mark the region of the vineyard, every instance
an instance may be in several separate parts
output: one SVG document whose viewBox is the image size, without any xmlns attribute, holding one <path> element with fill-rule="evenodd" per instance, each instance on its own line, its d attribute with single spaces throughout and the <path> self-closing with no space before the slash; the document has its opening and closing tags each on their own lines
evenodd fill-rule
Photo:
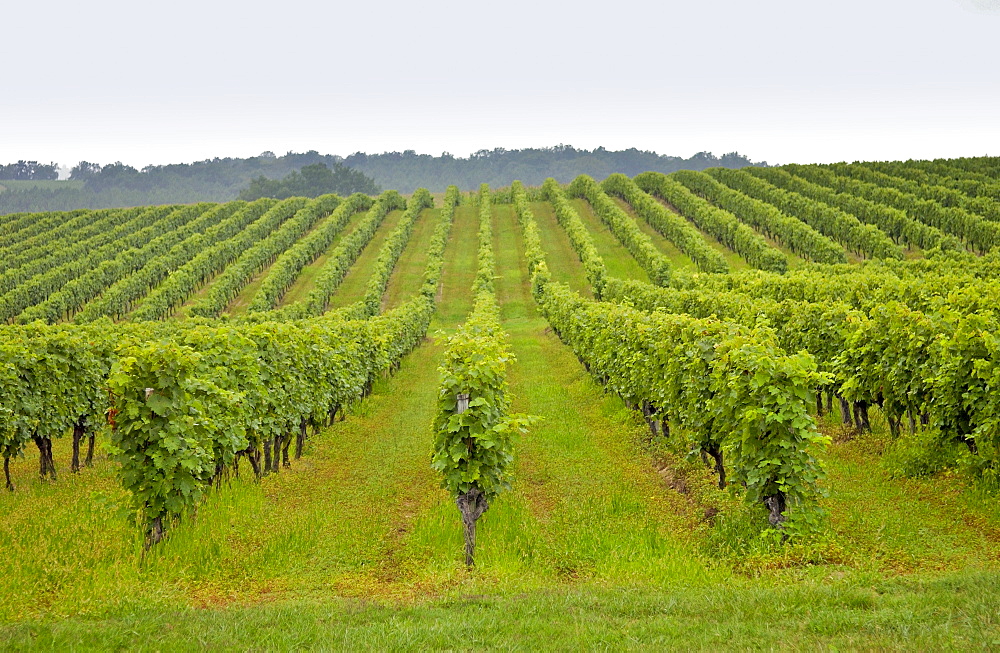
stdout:
<svg viewBox="0 0 1000 653">
<path fill-rule="evenodd" d="M 562 646 L 580 647 L 987 648 L 1000 643 L 1000 339 L 1000 158 L 760 167 L 620 175 L 462 192 L 362 195 L 0 215 L 0 439 L 6 491 L 0 493 L 0 647 L 173 647 L 193 640 L 214 648 L 370 647 L 463 648 Z M 296 624 L 278 635 L 265 624 Z"/>
</svg>

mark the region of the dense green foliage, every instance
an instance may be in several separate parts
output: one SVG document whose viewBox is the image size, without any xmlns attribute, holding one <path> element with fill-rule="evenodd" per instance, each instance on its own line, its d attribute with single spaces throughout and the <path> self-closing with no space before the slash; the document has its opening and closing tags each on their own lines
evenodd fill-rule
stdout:
<svg viewBox="0 0 1000 653">
<path fill-rule="evenodd" d="M 139 270 L 120 279 L 73 317 L 78 322 L 85 322 L 104 316 L 120 319 L 131 311 L 136 300 L 148 296 L 155 287 L 158 291 L 164 286 L 158 285 L 168 278 L 175 283 L 180 281 L 180 276 L 173 274 L 206 250 L 246 232 L 253 221 L 260 217 L 267 205 L 261 205 L 258 210 L 242 201 L 217 206 L 203 216 L 204 222 L 186 238 L 160 254 L 151 256 Z M 201 227 L 208 223 L 208 216 L 214 217 L 212 210 L 227 217 L 202 231 Z"/>
<path fill-rule="evenodd" d="M 157 237 L 169 234 L 171 230 L 194 218 L 196 214 L 182 208 L 167 206 L 152 208 L 136 212 L 132 220 L 98 237 L 94 242 L 82 243 L 53 253 L 45 259 L 45 266 L 21 282 L 0 297 L 0 321 L 9 321 L 15 318 L 26 308 L 46 301 L 70 281 L 103 264 L 112 264 L 121 252 L 138 248 Z"/>
<path fill-rule="evenodd" d="M 666 173 L 681 169 L 700 170 L 715 166 L 736 168 L 751 165 L 761 165 L 735 152 L 718 157 L 708 152 L 701 152 L 687 159 L 632 148 L 618 152 L 600 147 L 592 150 L 578 149 L 566 144 L 553 147 L 541 148 L 480 150 L 466 158 L 456 157 L 448 153 L 437 156 L 417 153 L 411 150 L 377 154 L 355 153 L 345 158 L 344 163 L 371 176 L 384 187 L 399 189 L 402 193 L 421 186 L 439 192 L 451 183 L 467 190 L 477 189 L 480 183 L 487 183 L 492 187 L 503 187 L 518 179 L 529 185 L 541 185 L 550 176 L 562 183 L 568 183 L 583 173 L 600 180 L 614 173 L 633 175 L 650 170 Z"/>
<path fill-rule="evenodd" d="M 279 203 L 265 198 L 249 204 L 236 215 L 240 224 L 245 219 L 248 225 L 230 238 L 220 241 L 201 250 L 192 258 L 170 274 L 164 281 L 138 302 L 130 318 L 137 321 L 162 319 L 171 315 L 199 287 L 220 272 L 254 244 L 263 239 L 293 215 L 295 208 L 301 204 L 296 200 Z"/>
<path fill-rule="evenodd" d="M 280 227 L 250 246 L 215 279 L 208 294 L 194 303 L 190 310 L 192 315 L 210 317 L 218 316 L 225 308 L 250 281 L 252 277 L 271 264 L 283 252 L 290 247 L 305 233 L 333 211 L 341 201 L 338 196 L 328 195 L 311 201 L 303 198 L 289 198 L 274 206 L 270 211 L 286 215 L 293 214 Z"/>
<path fill-rule="evenodd" d="M 0 267 L 0 292 L 7 292 L 40 272 L 51 268 L 54 262 L 70 260 L 74 257 L 78 257 L 89 248 L 99 247 L 141 224 L 136 219 L 146 212 L 144 208 L 124 210 L 86 211 L 73 214 L 41 214 L 36 223 L 14 233 L 0 252 L 4 255 Z"/>
<path fill-rule="evenodd" d="M 968 212 L 959 207 L 945 206 L 933 200 L 928 200 L 888 185 L 882 185 L 857 179 L 839 173 L 840 169 L 791 165 L 784 168 L 790 172 L 842 193 L 848 193 L 905 212 L 907 216 L 959 238 L 969 247 L 981 253 L 985 253 L 1000 243 L 1000 225 Z M 872 173 L 878 178 L 879 173 Z"/>
<path fill-rule="evenodd" d="M 996 205 L 1000 194 L 1000 181 L 981 172 L 964 170 L 946 162 L 908 161 L 906 162 L 873 162 L 867 164 L 869 168 L 935 187 L 931 192 L 944 204 L 955 204 L 963 206 L 991 220 L 997 221 Z"/>
<path fill-rule="evenodd" d="M 747 171 L 781 188 L 840 209 L 855 217 L 860 221 L 877 226 L 898 244 L 902 242 L 912 247 L 927 249 L 938 247 L 947 250 L 954 250 L 962 248 L 958 239 L 933 226 L 927 225 L 909 216 L 903 211 L 871 201 L 862 197 L 840 192 L 794 175 L 783 169 L 773 168 L 765 170 L 761 169 Z"/>
<path fill-rule="evenodd" d="M 293 171 L 281 179 L 269 179 L 263 176 L 254 179 L 246 189 L 240 192 L 239 199 L 249 201 L 265 197 L 284 199 L 295 196 L 316 197 L 326 194 L 348 195 L 354 193 L 361 193 L 370 195 L 377 194 L 380 190 L 374 180 L 357 171 L 338 163 L 333 164 L 332 169 L 322 162 L 302 167 L 301 171 Z"/>
<path fill-rule="evenodd" d="M 58 211 L 76 208 L 100 208 L 202 201 L 227 201 L 239 198 L 287 197 L 286 193 L 314 196 L 329 193 L 344 195 L 354 192 L 377 193 L 377 186 L 409 193 L 422 186 L 439 193 L 452 184 L 471 191 L 484 181 L 494 186 L 504 186 L 519 178 L 538 185 L 551 175 L 566 183 L 582 173 L 601 179 L 614 172 L 632 175 L 648 170 L 670 172 L 680 169 L 701 170 L 712 166 L 739 167 L 756 164 L 746 157 L 733 152 L 719 157 L 703 151 L 687 159 L 637 150 L 610 151 L 600 147 L 591 151 L 562 146 L 517 150 L 481 150 L 464 159 L 447 153 L 435 156 L 408 151 L 366 154 L 361 151 L 348 156 L 322 155 L 315 151 L 277 156 L 270 152 L 247 158 L 214 158 L 187 164 L 151 165 L 138 169 L 120 162 L 104 165 L 83 161 L 73 167 L 69 182 L 43 182 L 50 186 L 23 188 L 12 184 L 12 189 L 0 193 L 0 215 L 22 211 Z M 49 167 L 33 162 L 22 162 L 5 167 L 39 174 Z M 332 178 L 343 185 L 328 186 Z M 53 170 L 44 179 L 56 179 Z"/>
<path fill-rule="evenodd" d="M 108 408 L 105 382 L 114 400 L 109 413 L 123 482 L 133 497 L 152 542 L 158 541 L 171 521 L 193 507 L 215 479 L 242 454 L 259 469 L 261 447 L 274 470 L 281 455 L 287 464 L 289 444 L 298 437 L 297 454 L 308 423 L 318 425 L 366 392 L 375 376 L 393 368 L 422 338 L 430 318 L 450 222 L 438 231 L 425 276 L 425 290 L 398 308 L 367 321 L 344 321 L 335 316 L 297 322 L 260 321 L 243 325 L 190 322 L 110 325 L 96 322 L 93 327 L 24 327 L 2 341 L 9 382 L 2 383 L 4 411 L 0 415 L 5 459 L 20 454 L 27 440 L 55 438 L 78 423 L 92 430 Z M 430 201 L 427 194 L 414 203 L 416 214 Z M 458 191 L 449 194 L 452 208 Z"/>
<path fill-rule="evenodd" d="M 154 229 L 137 232 L 135 239 L 129 243 L 134 245 L 111 258 L 102 261 L 95 267 L 73 279 L 51 294 L 42 302 L 27 309 L 16 319 L 24 324 L 40 318 L 50 323 L 71 317 L 86 304 L 111 286 L 131 277 L 150 260 L 168 253 L 175 246 L 184 244 L 188 239 L 200 236 L 200 232 L 214 227 L 235 210 L 237 206 L 222 205 L 211 208 L 206 203 L 186 207 L 174 213 L 158 235 Z"/>
<path fill-rule="evenodd" d="M 37 161 L 31 161 L 21 160 L 17 162 L 0 166 L 0 181 L 11 180 L 56 180 L 58 176 L 57 164 L 53 163 L 47 164 L 42 164 Z"/>
<path fill-rule="evenodd" d="M 192 163 L 144 166 L 141 170 L 119 162 L 104 165 L 83 161 L 73 167 L 69 181 L 47 181 L 42 185 L 21 187 L 32 182 L 14 182 L 6 192 L 0 192 L 0 214 L 22 211 L 58 211 L 80 208 L 102 208 L 205 201 L 223 202 L 233 200 L 254 180 L 262 176 L 270 180 L 278 180 L 306 166 L 317 165 L 325 166 L 340 180 L 353 180 L 364 186 L 346 187 L 332 191 L 345 195 L 356 191 L 371 192 L 371 180 L 355 171 L 341 172 L 336 168 L 343 163 L 340 157 L 320 155 L 314 151 L 303 153 L 290 152 L 281 157 L 269 152 L 250 158 L 215 158 Z M 329 176 L 321 172 L 316 177 L 321 180 Z"/>
<path fill-rule="evenodd" d="M 932 176 L 923 171 L 891 163 L 885 164 L 865 164 L 855 163 L 847 165 L 837 165 L 832 168 L 858 179 L 891 187 L 915 196 L 921 199 L 935 202 L 945 207 L 955 207 L 993 222 L 1000 221 L 1000 204 L 994 195 L 983 194 L 971 195 L 949 186 L 947 180 Z M 977 192 L 983 189 L 974 187 Z"/>
</svg>

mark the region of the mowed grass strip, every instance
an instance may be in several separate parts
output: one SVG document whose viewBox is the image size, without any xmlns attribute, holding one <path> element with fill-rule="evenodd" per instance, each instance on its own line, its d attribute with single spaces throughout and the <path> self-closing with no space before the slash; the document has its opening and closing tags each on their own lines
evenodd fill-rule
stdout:
<svg viewBox="0 0 1000 653">
<path fill-rule="evenodd" d="M 354 263 L 333 295 L 330 300 L 328 310 L 344 307 L 362 299 L 367 289 L 367 285 L 382 247 L 387 237 L 395 230 L 405 211 L 395 210 L 388 213 L 371 240 Z"/>
<path fill-rule="evenodd" d="M 391 274 L 382 305 L 383 311 L 397 307 L 414 296 L 420 289 L 427 260 L 427 252 L 435 230 L 440 221 L 441 209 L 425 209 L 419 217 L 412 234 Z"/>
<path fill-rule="evenodd" d="M 591 289 L 585 275 L 584 269 L 565 231 L 557 221 L 551 202 L 531 202 L 530 207 L 535 218 L 553 281 L 567 284 L 574 290 L 589 298 L 593 297 Z"/>
<path fill-rule="evenodd" d="M 429 336 L 437 337 L 439 333 L 454 330 L 466 317 L 473 305 L 471 289 L 477 268 L 476 254 L 478 245 L 478 208 L 468 204 L 456 206 L 450 240 L 445 252 L 441 280 L 437 297 L 437 307 L 429 329 Z"/>
<path fill-rule="evenodd" d="M 346 225 L 335 238 L 328 249 L 313 262 L 303 267 L 296 279 L 283 296 L 278 306 L 281 307 L 292 304 L 305 298 L 312 288 L 314 279 L 345 237 L 354 231 L 363 218 L 367 215 L 367 211 L 358 211 L 353 214 Z"/>
<path fill-rule="evenodd" d="M 578 198 L 569 200 L 570 204 L 577 212 L 583 222 L 589 230 L 598 253 L 604 260 L 609 275 L 624 279 L 633 279 L 649 283 L 649 276 L 636 261 L 610 230 L 594 213 L 590 205 L 585 199 Z"/>
<path fill-rule="evenodd" d="M 71 618 L 56 622 L 37 620 L 0 627 L 0 648 L 15 650 L 244 650 L 332 649 L 339 650 L 633 650 L 648 651 L 679 650 L 993 650 L 1000 638 L 999 574 L 949 574 L 935 579 L 915 578 L 859 586 L 843 582 L 781 586 L 718 585 L 704 588 L 668 589 L 604 587 L 560 587 L 537 592 L 486 596 L 458 592 L 447 600 L 406 605 L 392 605 L 326 598 L 271 602 L 230 608 L 165 611 L 145 608 L 128 615 L 97 619 Z"/>
</svg>

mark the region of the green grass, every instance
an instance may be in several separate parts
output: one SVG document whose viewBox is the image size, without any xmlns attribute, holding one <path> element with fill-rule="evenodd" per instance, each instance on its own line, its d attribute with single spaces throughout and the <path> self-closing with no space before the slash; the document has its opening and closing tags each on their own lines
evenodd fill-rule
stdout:
<svg viewBox="0 0 1000 653">
<path fill-rule="evenodd" d="M 446 249 L 436 312 L 429 331 L 433 334 L 442 329 L 451 330 L 464 320 L 472 307 L 472 296 L 470 291 L 476 272 L 476 253 L 478 245 L 478 210 L 469 204 L 456 207 L 449 243 Z"/>
<path fill-rule="evenodd" d="M 548 202 L 532 202 L 530 207 L 535 217 L 549 269 L 554 281 L 567 284 L 574 290 L 592 298 L 592 292 L 584 274 L 583 266 L 574 250 L 565 230 L 561 227 L 556 219 L 553 206 Z"/>
<path fill-rule="evenodd" d="M 335 238 L 329 247 L 313 262 L 303 267 L 296 279 L 283 296 L 279 304 L 279 308 L 291 304 L 305 298 L 311 290 L 315 279 L 343 239 L 352 232 L 366 215 L 366 211 L 358 211 L 352 215 L 345 227 Z"/>
<path fill-rule="evenodd" d="M 482 596 L 457 593 L 445 600 L 406 605 L 381 605 L 334 598 L 264 603 L 227 609 L 139 610 L 127 616 L 93 619 L 70 618 L 56 622 L 30 622 L 0 629 L 0 645 L 6 649 L 147 650 L 284 650 L 304 648 L 363 650 L 442 650 L 497 649 L 574 651 L 584 649 L 619 650 L 940 650 L 944 649 L 993 650 L 1000 644 L 1000 595 L 995 591 L 1000 576 L 959 574 L 932 579 L 909 579 L 877 583 L 862 587 L 841 583 L 779 587 L 730 585 L 701 588 L 657 590 L 644 588 L 566 587 L 539 592 Z"/>
<path fill-rule="evenodd" d="M 427 253 L 433 234 L 440 221 L 441 209 L 425 209 L 419 217 L 409 241 L 402 252 L 392 273 L 383 300 L 383 310 L 394 308 L 404 302 L 418 292 L 423 281 L 423 276 L 427 262 Z"/>
<path fill-rule="evenodd" d="M 354 263 L 333 295 L 330 300 L 329 309 L 342 308 L 362 299 L 367 289 L 367 284 L 383 244 L 390 233 L 395 229 L 403 215 L 403 211 L 397 210 L 388 213 L 371 240 Z"/>
<path fill-rule="evenodd" d="M 603 258 L 608 272 L 612 276 L 623 279 L 633 279 L 649 283 L 648 275 L 609 229 L 600 220 L 594 213 L 589 203 L 584 198 L 570 200 L 571 206 L 576 210 L 583 222 L 587 226 L 599 255 Z"/>
</svg>

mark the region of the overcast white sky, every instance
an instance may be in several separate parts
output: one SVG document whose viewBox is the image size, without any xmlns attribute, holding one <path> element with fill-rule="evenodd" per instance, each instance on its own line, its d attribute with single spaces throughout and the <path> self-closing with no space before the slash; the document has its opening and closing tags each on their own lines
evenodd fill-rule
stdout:
<svg viewBox="0 0 1000 653">
<path fill-rule="evenodd" d="M 474 150 L 569 144 L 579 147 L 641 148 L 684 157 L 706 149 L 718 154 L 734 150 L 771 163 L 1000 155 L 1000 0 L 843 0 L 832 4 L 805 0 L 613 2 L 522 0 L 488 3 L 431 1 L 399 3 L 286 0 L 282 2 L 187 0 L 154 3 L 50 0 L 4 7 L 4 63 L 0 77 L 0 164 L 24 158 L 71 165 L 82 159 L 105 164 L 119 159 L 134 166 L 293 150 L 340 154 L 408 149 L 465 156 Z"/>
</svg>

